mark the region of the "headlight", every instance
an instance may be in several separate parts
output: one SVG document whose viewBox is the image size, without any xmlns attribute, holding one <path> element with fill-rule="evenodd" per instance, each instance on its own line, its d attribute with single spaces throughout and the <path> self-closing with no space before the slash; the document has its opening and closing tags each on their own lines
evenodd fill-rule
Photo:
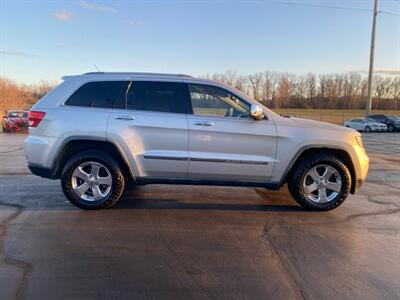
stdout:
<svg viewBox="0 0 400 300">
<path fill-rule="evenodd" d="M 363 142 L 361 136 L 355 136 L 356 141 L 358 145 L 362 148 L 364 148 Z"/>
</svg>

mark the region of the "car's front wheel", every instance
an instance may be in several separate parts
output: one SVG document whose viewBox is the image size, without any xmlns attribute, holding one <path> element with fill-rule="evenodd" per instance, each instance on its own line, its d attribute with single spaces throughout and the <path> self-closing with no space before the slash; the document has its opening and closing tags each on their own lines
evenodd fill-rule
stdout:
<svg viewBox="0 0 400 300">
<path fill-rule="evenodd" d="M 389 132 L 393 132 L 394 130 L 394 125 L 390 124 L 387 126 L 388 133 Z"/>
<path fill-rule="evenodd" d="M 343 203 L 347 197 L 351 186 L 351 177 L 350 172 L 346 165 L 338 158 L 329 154 L 315 154 L 306 157 L 296 166 L 288 182 L 288 188 L 293 198 L 301 205 L 305 208 L 311 210 L 317 210 L 321 211 L 334 209 Z"/>
<path fill-rule="evenodd" d="M 85 209 L 93 209 L 108 208 L 117 202 L 123 193 L 125 185 L 124 177 L 120 167 L 114 159 L 106 153 L 98 151 L 84 151 L 70 158 L 62 172 L 61 181 L 62 188 L 65 195 L 71 203 L 80 208 Z"/>
<path fill-rule="evenodd" d="M 365 128 L 365 132 L 371 132 L 371 127 L 370 126 L 366 126 Z"/>
</svg>

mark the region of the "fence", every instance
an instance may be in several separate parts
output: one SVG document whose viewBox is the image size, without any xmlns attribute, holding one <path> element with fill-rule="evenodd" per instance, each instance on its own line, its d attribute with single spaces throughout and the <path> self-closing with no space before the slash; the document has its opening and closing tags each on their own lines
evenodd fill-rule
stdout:
<svg viewBox="0 0 400 300">
<path fill-rule="evenodd" d="M 291 114 L 286 113 L 282 113 L 282 115 L 287 115 L 289 116 L 313 120 L 327 122 L 337 124 L 341 124 L 341 125 L 346 121 L 351 119 L 364 117 L 366 116 L 361 113 L 340 113 L 342 114 L 334 113 L 296 113 L 298 112 Z"/>
</svg>

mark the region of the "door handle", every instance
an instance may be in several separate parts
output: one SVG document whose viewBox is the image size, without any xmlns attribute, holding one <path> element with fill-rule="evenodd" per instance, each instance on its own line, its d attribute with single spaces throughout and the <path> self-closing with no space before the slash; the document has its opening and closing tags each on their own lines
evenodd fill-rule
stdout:
<svg viewBox="0 0 400 300">
<path fill-rule="evenodd" d="M 214 123 L 207 121 L 198 121 L 194 123 L 194 125 L 199 126 L 205 126 L 207 127 L 214 126 Z"/>
<path fill-rule="evenodd" d="M 131 120 L 135 120 L 135 117 L 134 116 L 124 115 L 118 115 L 120 116 L 115 116 L 114 119 L 120 120 L 124 120 L 128 121 Z"/>
</svg>

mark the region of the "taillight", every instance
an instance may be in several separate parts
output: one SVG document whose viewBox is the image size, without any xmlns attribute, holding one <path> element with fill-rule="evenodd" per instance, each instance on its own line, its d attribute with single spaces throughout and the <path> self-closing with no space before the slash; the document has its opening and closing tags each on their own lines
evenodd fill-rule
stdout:
<svg viewBox="0 0 400 300">
<path fill-rule="evenodd" d="M 45 112 L 37 111 L 29 111 L 29 126 L 32 127 L 37 127 L 41 121 L 44 117 L 46 113 Z"/>
</svg>

